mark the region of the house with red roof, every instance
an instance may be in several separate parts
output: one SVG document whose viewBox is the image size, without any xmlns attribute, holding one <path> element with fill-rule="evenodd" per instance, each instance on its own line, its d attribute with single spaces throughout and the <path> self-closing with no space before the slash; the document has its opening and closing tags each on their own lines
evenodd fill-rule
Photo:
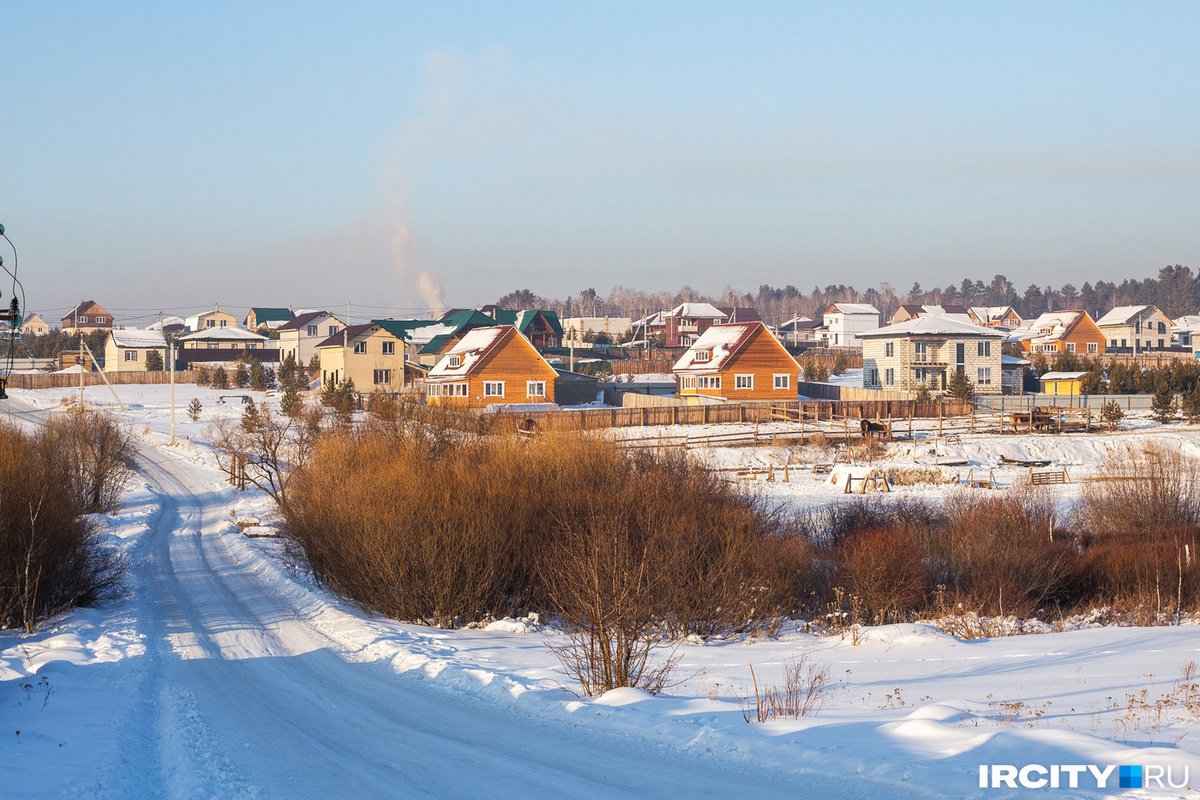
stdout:
<svg viewBox="0 0 1200 800">
<path fill-rule="evenodd" d="M 425 382 L 427 401 L 430 405 L 470 409 L 481 409 L 491 405 L 508 404 L 554 403 L 557 372 L 513 325 L 500 325 L 472 329 L 464 334 L 430 370 Z"/>
</svg>

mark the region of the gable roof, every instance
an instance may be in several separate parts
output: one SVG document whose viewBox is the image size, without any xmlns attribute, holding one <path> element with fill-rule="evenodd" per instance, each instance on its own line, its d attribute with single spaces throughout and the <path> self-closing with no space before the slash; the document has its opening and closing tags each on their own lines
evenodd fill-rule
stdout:
<svg viewBox="0 0 1200 800">
<path fill-rule="evenodd" d="M 496 323 L 512 325 L 519 331 L 526 333 L 539 314 L 541 315 L 551 329 L 560 336 L 564 333 L 556 312 L 546 310 L 534 309 L 517 311 L 502 309 L 497 309 L 492 313 Z"/>
<path fill-rule="evenodd" d="M 444 333 L 433 336 L 418 352 L 418 355 L 423 355 L 436 354 L 454 337 L 454 333 Z"/>
<path fill-rule="evenodd" d="M 467 332 L 429 371 L 429 378 L 448 377 L 458 378 L 467 376 L 483 362 L 506 338 L 510 332 L 516 337 L 515 327 L 511 325 L 498 325 L 487 327 L 476 328 Z M 461 356 L 461 364 L 456 367 L 450 367 L 450 356 Z"/>
<path fill-rule="evenodd" d="M 1100 318 L 1095 321 L 1097 326 L 1123 325 L 1132 321 L 1143 313 L 1152 309 L 1157 310 L 1155 306 L 1151 305 L 1131 305 L 1129 306 L 1119 306 L 1114 308 Z"/>
<path fill-rule="evenodd" d="M 1044 374 L 1038 379 L 1042 381 L 1053 380 L 1079 380 L 1088 373 L 1083 371 L 1074 371 L 1070 372 L 1062 371 L 1051 371 Z"/>
<path fill-rule="evenodd" d="M 161 330 L 137 329 L 114 329 L 109 332 L 115 344 L 119 347 L 144 348 L 166 348 L 166 340 Z"/>
<path fill-rule="evenodd" d="M 781 325 L 779 329 L 786 332 L 815 329 L 820 327 L 821 323 L 806 316 L 800 316 L 790 319 Z"/>
<path fill-rule="evenodd" d="M 720 306 L 715 307 L 725 315 L 725 320 L 731 322 L 746 322 L 761 321 L 761 317 L 755 308 L 749 307 L 729 307 Z"/>
<path fill-rule="evenodd" d="M 440 321 L 453 326 L 457 329 L 465 326 L 482 327 L 494 326 L 497 321 L 493 318 L 475 309 L 460 310 L 450 311 L 443 315 Z"/>
<path fill-rule="evenodd" d="M 682 303 L 666 314 L 666 316 L 673 317 L 710 319 L 726 319 L 726 314 L 716 307 L 708 303 Z"/>
<path fill-rule="evenodd" d="M 330 312 L 321 310 L 300 313 L 278 327 L 276 330 L 280 331 L 289 330 L 299 330 L 305 327 L 312 321 L 321 317 L 327 316 L 338 320 L 339 324 L 342 322 Z"/>
<path fill-rule="evenodd" d="M 753 322 L 715 324 L 703 332 L 697 340 L 672 367 L 672 372 L 699 371 L 719 371 L 735 361 L 739 353 L 760 333 L 778 342 L 762 322 Z M 700 361 L 696 360 L 696 354 L 710 350 L 711 356 L 706 360 Z M 799 371 L 799 365 L 780 344 L 780 349 Z"/>
<path fill-rule="evenodd" d="M 1005 334 L 994 329 L 976 325 L 954 317 L 931 314 L 927 314 L 875 330 L 856 334 L 861 338 L 875 338 L 901 336 L 945 336 L 949 337 L 974 336 L 993 338 L 1003 338 Z"/>
<path fill-rule="evenodd" d="M 353 339 L 374 327 L 374 323 L 364 323 L 354 325 L 344 326 L 342 330 L 334 334 L 329 336 L 317 343 L 316 347 L 342 346 L 346 342 Z"/>
<path fill-rule="evenodd" d="M 105 315 L 110 316 L 109 312 L 93 300 L 85 300 L 61 318 L 61 321 L 71 320 L 75 320 L 77 316 L 82 314 L 90 309 L 94 306 L 105 313 Z"/>
<path fill-rule="evenodd" d="M 379 326 L 394 336 L 405 341 L 411 339 L 411 334 L 413 330 L 440 324 L 435 320 L 408 320 L 376 319 L 371 322 Z"/>
<path fill-rule="evenodd" d="M 1049 343 L 1059 341 L 1069 336 L 1086 316 L 1086 312 L 1077 310 L 1046 312 L 1030 323 L 1026 330 L 1019 332 L 1014 332 L 1010 338 L 1032 340 L 1037 343 Z"/>
<path fill-rule="evenodd" d="M 293 313 L 289 308 L 279 307 L 251 307 L 248 312 L 245 319 L 248 320 L 251 312 L 255 315 L 256 325 L 261 325 L 272 322 L 277 322 L 282 323 L 293 319 Z"/>
<path fill-rule="evenodd" d="M 831 304 L 824 313 L 861 314 L 872 314 L 877 315 L 880 313 L 873 305 L 864 303 L 844 303 L 840 302 Z"/>
</svg>

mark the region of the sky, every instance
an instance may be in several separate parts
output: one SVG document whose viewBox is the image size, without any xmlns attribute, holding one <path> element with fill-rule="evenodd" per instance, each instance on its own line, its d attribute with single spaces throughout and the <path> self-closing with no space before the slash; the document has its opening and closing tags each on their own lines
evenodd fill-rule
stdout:
<svg viewBox="0 0 1200 800">
<path fill-rule="evenodd" d="M 353 317 L 418 314 L 432 307 L 478 305 L 519 287 L 556 297 L 619 285 L 658 291 L 688 285 L 705 292 L 773 285 L 937 286 L 1002 273 L 1019 286 L 1145 277 L 1175 262 L 1200 267 L 1200 47 L 1200 3 L 1066 3 L 575 2 L 303 3 L 6 3 L 0 28 L 0 219 L 17 248 L 29 309 L 54 312 L 93 297 L 132 323 L 150 314 L 253 305 L 354 308 Z"/>
</svg>

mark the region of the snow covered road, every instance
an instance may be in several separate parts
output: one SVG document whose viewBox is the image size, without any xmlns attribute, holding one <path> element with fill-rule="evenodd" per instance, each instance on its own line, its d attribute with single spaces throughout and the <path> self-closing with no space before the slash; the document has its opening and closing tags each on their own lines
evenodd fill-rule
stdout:
<svg viewBox="0 0 1200 800">
<path fill-rule="evenodd" d="M 111 662 L 56 663 L 52 646 L 38 673 L 50 676 L 55 691 L 39 713 L 25 712 L 25 741 L 5 747 L 0 773 L 24 797 L 554 797 L 805 797 L 862 797 L 879 791 L 854 780 L 778 773 L 697 751 L 673 749 L 636 736 L 623 736 L 581 720 L 544 719 L 472 695 L 449 691 L 415 673 L 398 673 L 385 661 L 355 661 L 345 645 L 320 632 L 284 594 L 274 591 L 230 545 L 228 510 L 234 499 L 205 473 L 167 449 L 144 446 L 139 473 L 158 504 L 140 544 L 131 552 L 130 598 L 124 603 L 128 627 L 142 634 L 143 648 L 130 646 Z"/>
</svg>

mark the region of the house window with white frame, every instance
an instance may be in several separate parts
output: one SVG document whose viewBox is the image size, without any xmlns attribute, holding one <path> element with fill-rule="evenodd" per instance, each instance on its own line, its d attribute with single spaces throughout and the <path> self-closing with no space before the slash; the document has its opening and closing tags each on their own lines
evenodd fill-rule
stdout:
<svg viewBox="0 0 1200 800">
<path fill-rule="evenodd" d="M 888 386 L 894 386 L 894 368 L 886 368 L 885 371 L 885 384 Z"/>
<path fill-rule="evenodd" d="M 82 324 L 87 324 L 89 321 L 89 317 L 86 315 L 83 315 L 79 316 L 79 323 Z"/>
<path fill-rule="evenodd" d="M 392 370 L 388 369 L 375 369 L 373 372 L 373 380 L 375 385 L 386 385 L 392 383 Z"/>
<path fill-rule="evenodd" d="M 916 342 L 914 345 L 914 360 L 918 362 L 926 362 L 929 360 L 928 349 L 928 343 L 924 342 Z"/>
<path fill-rule="evenodd" d="M 97 316 L 95 319 L 95 323 L 98 324 L 104 324 L 106 321 L 106 317 L 102 316 Z"/>
<path fill-rule="evenodd" d="M 1094 342 L 1088 342 L 1087 345 L 1087 352 L 1093 354 L 1098 353 L 1098 343 Z"/>
<path fill-rule="evenodd" d="M 686 389 L 695 389 L 697 385 L 696 376 L 684 375 L 681 379 L 681 388 Z"/>
<path fill-rule="evenodd" d="M 353 345 L 353 354 L 366 354 L 367 350 L 367 346 L 365 341 L 356 341 Z"/>
<path fill-rule="evenodd" d="M 1066 345 L 1066 351 L 1072 353 L 1076 352 L 1076 346 L 1074 342 L 1067 342 Z"/>
<path fill-rule="evenodd" d="M 307 336 L 317 336 L 320 328 L 316 325 L 308 325 L 306 330 Z"/>
<path fill-rule="evenodd" d="M 389 340 L 382 342 L 382 355 L 394 355 L 395 350 L 394 346 L 394 342 Z"/>
<path fill-rule="evenodd" d="M 754 387 L 754 376 L 751 374 L 739 374 L 735 376 L 735 389 L 742 390 L 752 390 Z"/>
<path fill-rule="evenodd" d="M 700 376 L 697 382 L 699 389 L 721 389 L 721 376 Z"/>
<path fill-rule="evenodd" d="M 927 368 L 916 368 L 914 371 L 914 379 L 919 383 L 925 383 L 927 379 Z"/>
<path fill-rule="evenodd" d="M 124 360 L 127 362 L 136 362 L 138 359 L 138 351 L 134 350 L 127 350 L 124 354 Z"/>
<path fill-rule="evenodd" d="M 879 385 L 879 374 L 877 368 L 869 368 L 867 371 L 867 377 L 866 384 L 873 386 Z"/>
<path fill-rule="evenodd" d="M 977 355 L 981 357 L 991 357 L 991 341 L 982 341 L 977 343 Z"/>
<path fill-rule="evenodd" d="M 992 381 L 992 372 L 990 367 L 981 367 L 977 369 L 977 379 L 976 383 L 979 385 L 990 385 Z"/>
<path fill-rule="evenodd" d="M 890 341 L 885 343 L 885 357 L 894 357 L 895 343 Z"/>
<path fill-rule="evenodd" d="M 462 365 L 462 356 L 457 354 L 453 354 L 448 357 L 448 366 L 452 368 L 456 368 Z"/>
<path fill-rule="evenodd" d="M 783 372 L 783 374 L 774 374 L 773 379 L 773 388 L 776 390 L 786 390 L 790 389 L 791 375 Z"/>
<path fill-rule="evenodd" d="M 220 319 L 220 327 L 224 328 L 227 327 L 227 323 L 228 321 L 224 319 Z"/>
<path fill-rule="evenodd" d="M 532 397 L 540 397 L 544 398 L 546 395 L 546 381 L 527 381 L 527 396 Z"/>
<path fill-rule="evenodd" d="M 505 393 L 505 382 L 501 381 L 484 381 L 484 397 L 504 397 Z"/>
<path fill-rule="evenodd" d="M 707 362 L 711 360 L 711 350 L 705 349 L 696 351 L 694 358 L 694 362 Z"/>
<path fill-rule="evenodd" d="M 328 335 L 331 336 L 335 335 L 340 332 L 340 327 L 336 325 L 330 325 L 327 330 L 328 330 Z"/>
</svg>

